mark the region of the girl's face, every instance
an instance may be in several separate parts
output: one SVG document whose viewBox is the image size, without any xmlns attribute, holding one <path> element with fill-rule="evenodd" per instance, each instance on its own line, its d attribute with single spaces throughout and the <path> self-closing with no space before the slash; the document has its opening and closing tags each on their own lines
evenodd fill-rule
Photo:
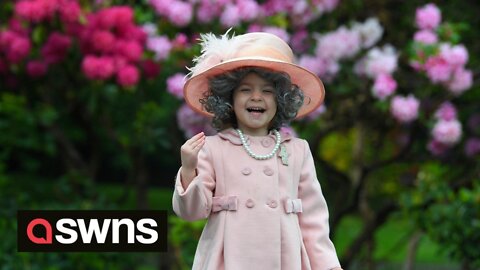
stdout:
<svg viewBox="0 0 480 270">
<path fill-rule="evenodd" d="M 267 135 L 269 126 L 276 113 L 277 108 L 275 88 L 274 88 L 273 84 L 254 73 L 249 73 L 240 83 L 233 93 L 233 107 L 237 120 L 238 126 L 244 133 L 255 136 L 260 136 Z"/>
</svg>

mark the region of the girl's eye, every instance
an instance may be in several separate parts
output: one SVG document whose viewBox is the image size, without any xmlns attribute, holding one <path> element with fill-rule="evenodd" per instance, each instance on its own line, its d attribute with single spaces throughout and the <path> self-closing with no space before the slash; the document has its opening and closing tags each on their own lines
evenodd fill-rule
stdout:
<svg viewBox="0 0 480 270">
<path fill-rule="evenodd" d="M 270 89 L 264 89 L 263 92 L 266 93 L 274 93 L 274 90 Z"/>
<path fill-rule="evenodd" d="M 248 92 L 251 90 L 248 88 L 241 88 L 240 91 L 243 92 Z"/>
</svg>

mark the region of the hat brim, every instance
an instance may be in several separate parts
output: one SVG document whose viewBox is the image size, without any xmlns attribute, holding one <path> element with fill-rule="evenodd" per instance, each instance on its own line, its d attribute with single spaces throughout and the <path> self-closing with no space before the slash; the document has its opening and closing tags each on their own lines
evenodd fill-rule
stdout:
<svg viewBox="0 0 480 270">
<path fill-rule="evenodd" d="M 252 67 L 259 67 L 289 74 L 292 83 L 298 86 L 303 91 L 305 98 L 304 103 L 298 112 L 296 118 L 304 116 L 318 108 L 323 102 L 325 94 L 324 86 L 320 79 L 314 74 L 308 70 L 297 65 L 291 63 L 275 60 L 263 58 L 253 58 L 249 57 L 244 59 L 238 58 L 234 60 L 224 62 L 216 65 L 207 70 L 196 75 L 187 80 L 184 86 L 184 95 L 186 102 L 192 109 L 201 114 L 210 117 L 214 116 L 205 110 L 199 100 L 203 98 L 208 89 L 208 79 L 212 77 L 238 68 L 251 66 Z"/>
</svg>

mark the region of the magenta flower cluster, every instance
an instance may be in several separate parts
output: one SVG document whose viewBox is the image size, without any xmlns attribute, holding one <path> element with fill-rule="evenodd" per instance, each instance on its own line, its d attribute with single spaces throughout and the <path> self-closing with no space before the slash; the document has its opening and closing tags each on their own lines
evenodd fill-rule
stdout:
<svg viewBox="0 0 480 270">
<path fill-rule="evenodd" d="M 244 22 L 252 23 L 258 21 L 262 21 L 264 18 L 278 14 L 288 14 L 293 25 L 298 26 L 303 26 L 322 15 L 323 13 L 332 11 L 338 4 L 339 0 L 316 0 L 312 1 L 304 0 L 295 1 L 275 0 L 269 0 L 259 3 L 254 0 L 221 0 L 217 1 L 209 0 L 190 0 L 186 1 L 176 0 L 149 0 L 150 5 L 153 7 L 158 15 L 166 19 L 174 25 L 179 27 L 183 27 L 191 23 L 194 19 L 203 24 L 212 22 L 217 19 L 223 27 L 229 28 Z"/>
<path fill-rule="evenodd" d="M 78 31 L 81 47 L 84 57 L 82 64 L 82 70 L 86 77 L 92 80 L 107 80 L 115 76 L 118 84 L 127 87 L 136 85 L 140 78 L 140 72 L 138 66 L 142 59 L 146 39 L 146 35 L 142 28 L 135 24 L 133 18 L 133 11 L 131 7 L 125 6 L 118 6 L 102 9 L 95 13 L 91 13 L 87 15 L 87 24 Z"/>
<path fill-rule="evenodd" d="M 446 41 L 441 41 L 438 36 L 437 32 L 441 24 L 441 12 L 435 4 L 428 4 L 416 10 L 416 24 L 419 29 L 414 35 L 414 39 L 417 44 L 416 58 L 411 60 L 411 65 L 417 70 L 426 74 L 426 75 L 433 84 L 439 84 L 443 86 L 453 94 L 458 96 L 467 90 L 472 87 L 473 77 L 472 72 L 465 67 L 469 57 L 467 49 L 461 44 L 454 45 Z M 428 54 L 425 49 L 432 45 L 436 49 L 434 54 Z"/>
<path fill-rule="evenodd" d="M 113 79 L 121 86 L 128 87 L 136 85 L 140 79 L 140 68 L 143 68 L 146 78 L 158 75 L 159 66 L 151 60 L 144 60 L 144 49 L 147 35 L 141 27 L 135 24 L 133 10 L 130 6 L 115 6 L 107 8 L 101 8 L 94 12 L 82 10 L 78 0 L 23 0 L 15 2 L 14 12 L 7 29 L 0 31 L 0 74 L 7 74 L 13 65 L 25 64 L 25 71 L 32 77 L 40 77 L 46 74 L 51 66 L 60 63 L 65 59 L 72 48 L 80 48 L 82 57 L 81 70 L 87 79 L 103 81 Z M 38 39 L 38 32 L 34 43 L 34 30 L 42 24 L 48 29 L 44 38 Z M 61 23 L 62 27 L 54 27 L 57 20 Z M 37 49 L 37 43 L 41 43 Z"/>
</svg>

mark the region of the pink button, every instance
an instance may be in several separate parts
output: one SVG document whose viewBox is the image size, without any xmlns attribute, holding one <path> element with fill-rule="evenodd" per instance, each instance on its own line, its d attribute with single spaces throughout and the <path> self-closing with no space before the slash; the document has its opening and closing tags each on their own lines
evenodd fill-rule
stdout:
<svg viewBox="0 0 480 270">
<path fill-rule="evenodd" d="M 251 208 L 253 208 L 255 204 L 253 200 L 251 199 L 247 199 L 246 204 L 245 203 L 246 207 Z"/>
<path fill-rule="evenodd" d="M 263 139 L 261 142 L 262 146 L 264 146 L 266 148 L 271 146 L 272 144 L 272 143 L 271 139 L 267 138 Z"/>
<path fill-rule="evenodd" d="M 265 167 L 263 171 L 265 175 L 266 174 L 268 176 L 272 176 L 274 173 L 274 171 L 269 167 Z"/>
<path fill-rule="evenodd" d="M 271 200 L 268 205 L 272 208 L 276 208 L 278 205 L 278 204 L 275 200 Z"/>
<path fill-rule="evenodd" d="M 250 168 L 247 167 L 245 168 L 241 171 L 243 173 L 241 174 L 248 175 L 252 173 L 250 172 L 252 172 Z"/>
</svg>

